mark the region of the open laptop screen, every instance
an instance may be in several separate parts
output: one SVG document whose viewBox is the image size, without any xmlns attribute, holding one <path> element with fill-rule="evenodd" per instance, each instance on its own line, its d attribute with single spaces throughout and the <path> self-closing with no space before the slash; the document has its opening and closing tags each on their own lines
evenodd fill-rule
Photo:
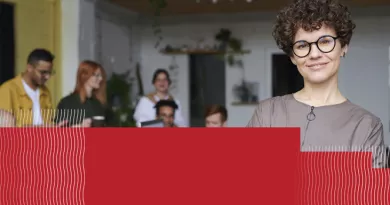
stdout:
<svg viewBox="0 0 390 205">
<path fill-rule="evenodd" d="M 164 124 L 162 120 L 160 118 L 159 120 L 143 121 L 145 122 L 138 123 L 138 125 L 136 126 L 141 127 L 164 127 Z"/>
</svg>

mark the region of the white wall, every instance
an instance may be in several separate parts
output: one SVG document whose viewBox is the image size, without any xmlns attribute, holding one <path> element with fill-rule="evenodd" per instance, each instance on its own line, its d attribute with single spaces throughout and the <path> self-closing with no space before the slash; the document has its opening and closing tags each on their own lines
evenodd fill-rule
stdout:
<svg viewBox="0 0 390 205">
<path fill-rule="evenodd" d="M 61 0 L 62 16 L 62 78 L 62 95 L 66 95 L 70 93 L 74 88 L 76 81 L 76 77 L 77 68 L 79 61 L 79 39 L 80 27 L 79 29 L 80 22 L 80 0 L 71 0 L 73 1 L 65 0 Z"/>
<path fill-rule="evenodd" d="M 136 23 L 139 15 L 135 13 L 107 2 L 102 1 L 97 4 L 97 11 L 96 15 L 98 40 L 99 46 L 99 59 L 109 75 L 113 72 L 122 73 L 134 68 L 136 61 L 139 60 L 139 52 L 137 52 L 139 46 L 137 41 L 133 41 L 137 38 L 137 27 Z"/>
<path fill-rule="evenodd" d="M 357 28 L 351 43 L 351 47 L 347 57 L 343 61 L 340 73 L 340 86 L 345 95 L 354 102 L 364 107 L 382 119 L 386 135 L 386 142 L 390 144 L 389 127 L 389 97 L 388 76 L 390 36 L 390 16 L 375 17 L 366 17 L 367 13 L 380 13 L 362 11 L 356 18 Z M 244 22 L 238 21 L 215 22 L 210 19 L 210 23 L 199 22 L 190 17 L 187 22 L 180 23 L 171 18 L 166 25 L 162 27 L 164 40 L 163 47 L 167 44 L 176 45 L 190 44 L 195 45 L 195 39 L 207 36 L 205 44 L 214 44 L 213 38 L 220 28 L 226 27 L 232 30 L 233 35 L 243 40 L 244 49 L 252 50 L 251 54 L 244 56 L 245 72 L 245 78 L 249 81 L 260 81 L 260 100 L 271 96 L 269 55 L 274 52 L 280 52 L 271 35 L 273 24 L 268 15 L 264 15 L 266 20 L 254 20 Z M 143 27 L 141 51 L 143 70 L 142 72 L 146 91 L 150 91 L 154 89 L 150 83 L 154 70 L 159 67 L 168 67 L 171 62 L 172 56 L 166 56 L 159 53 L 154 47 L 155 40 L 150 25 Z M 233 99 L 232 88 L 241 78 L 241 71 L 236 68 L 227 68 L 226 79 L 226 101 L 230 116 L 238 116 L 230 118 L 229 125 L 235 127 L 245 126 L 253 113 L 255 106 L 232 106 Z M 188 71 L 189 67 L 188 56 L 180 55 L 175 57 L 180 68 L 179 92 L 175 95 L 183 104 L 185 117 L 189 120 L 189 98 Z"/>
<path fill-rule="evenodd" d="M 100 42 L 101 44 L 101 53 L 100 60 L 107 73 L 109 77 L 112 72 L 119 73 L 125 72 L 126 70 L 130 69 L 130 65 L 131 51 L 130 45 L 131 31 L 129 27 L 122 26 L 108 20 L 104 19 L 99 19 L 101 36 Z"/>
<path fill-rule="evenodd" d="M 80 61 L 85 60 L 96 60 L 97 56 L 97 46 L 96 23 L 96 10 L 95 1 L 91 0 L 80 0 L 80 7 L 79 16 L 80 16 L 78 25 L 79 29 L 79 57 Z"/>
</svg>

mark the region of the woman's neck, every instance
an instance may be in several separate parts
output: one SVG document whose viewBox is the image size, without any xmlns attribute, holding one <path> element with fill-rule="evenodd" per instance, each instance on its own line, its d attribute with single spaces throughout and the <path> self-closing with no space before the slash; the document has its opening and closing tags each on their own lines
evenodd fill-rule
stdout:
<svg viewBox="0 0 390 205">
<path fill-rule="evenodd" d="M 169 92 L 161 92 L 157 91 L 156 94 L 158 98 L 163 99 L 167 97 L 168 93 Z"/>
<path fill-rule="evenodd" d="M 87 98 L 90 98 L 92 95 L 93 88 L 89 86 L 85 85 L 85 89 Z"/>
<path fill-rule="evenodd" d="M 337 78 L 333 78 L 328 81 L 328 82 L 320 84 L 316 84 L 305 82 L 305 85 L 303 89 L 295 93 L 294 96 L 297 100 L 313 106 L 323 106 L 330 105 L 339 104 L 347 100 L 344 96 L 343 96 L 338 88 Z"/>
</svg>

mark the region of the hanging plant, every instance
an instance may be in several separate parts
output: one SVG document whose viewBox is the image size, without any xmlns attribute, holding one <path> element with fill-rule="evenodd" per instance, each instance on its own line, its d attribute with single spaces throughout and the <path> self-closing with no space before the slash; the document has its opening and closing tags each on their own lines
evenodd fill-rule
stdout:
<svg viewBox="0 0 390 205">
<path fill-rule="evenodd" d="M 224 52 L 227 52 L 223 55 L 224 59 L 226 56 L 226 59 L 227 63 L 231 66 L 237 66 L 242 68 L 243 67 L 243 63 L 241 59 L 237 60 L 234 56 L 243 53 L 242 48 L 242 41 L 236 38 L 232 37 L 231 32 L 229 29 L 222 28 L 215 36 L 215 41 L 216 39 L 219 43 L 220 41 L 219 49 Z M 228 54 L 228 51 L 232 51 L 230 52 Z"/>
<path fill-rule="evenodd" d="M 167 3 L 166 0 L 149 0 L 150 3 L 153 10 L 153 14 L 154 18 L 153 23 L 152 25 L 154 34 L 157 38 L 157 41 L 155 45 L 155 48 L 158 48 L 160 44 L 163 39 L 162 35 L 162 31 L 160 25 L 160 18 L 162 9 L 166 8 L 167 7 Z"/>
</svg>

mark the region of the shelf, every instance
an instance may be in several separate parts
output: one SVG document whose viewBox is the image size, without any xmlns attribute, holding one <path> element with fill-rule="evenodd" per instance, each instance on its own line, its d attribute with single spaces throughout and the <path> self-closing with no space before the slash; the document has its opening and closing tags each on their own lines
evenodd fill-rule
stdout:
<svg viewBox="0 0 390 205">
<path fill-rule="evenodd" d="M 252 51 L 248 50 L 243 50 L 242 52 L 238 52 L 228 51 L 227 52 L 216 50 L 197 50 L 179 51 L 165 51 L 163 50 L 159 52 L 166 55 L 183 55 L 200 54 L 207 54 L 211 55 L 218 54 L 248 54 Z"/>
<path fill-rule="evenodd" d="M 232 105 L 235 106 L 254 106 L 258 105 L 258 102 L 233 102 Z"/>
</svg>

